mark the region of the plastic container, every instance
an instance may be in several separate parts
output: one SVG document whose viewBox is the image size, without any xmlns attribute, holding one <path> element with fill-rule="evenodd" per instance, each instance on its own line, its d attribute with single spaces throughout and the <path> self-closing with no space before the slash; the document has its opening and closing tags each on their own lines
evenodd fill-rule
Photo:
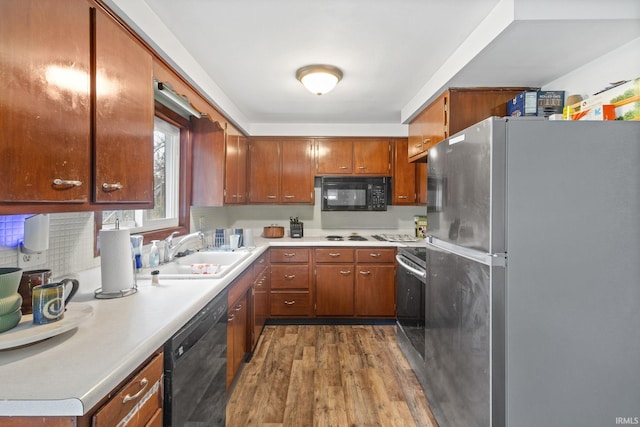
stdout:
<svg viewBox="0 0 640 427">
<path fill-rule="evenodd" d="M 150 249 L 149 256 L 149 266 L 151 267 L 155 267 L 159 265 L 160 261 L 160 255 L 158 245 L 157 247 L 158 240 L 152 240 L 152 245 Z"/>
</svg>

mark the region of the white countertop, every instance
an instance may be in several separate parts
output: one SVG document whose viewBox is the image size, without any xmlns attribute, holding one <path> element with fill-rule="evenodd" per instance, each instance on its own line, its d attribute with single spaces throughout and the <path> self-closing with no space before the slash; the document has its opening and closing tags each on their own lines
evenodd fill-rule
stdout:
<svg viewBox="0 0 640 427">
<path fill-rule="evenodd" d="M 373 240 L 361 241 L 328 241 L 322 236 L 294 239 L 286 237 L 278 239 L 255 238 L 256 247 L 250 256 L 221 279 L 193 280 L 160 280 L 160 285 L 154 286 L 147 280 L 138 280 L 138 292 L 129 296 L 113 299 L 94 299 L 94 291 L 100 286 L 100 268 L 79 272 L 80 289 L 69 305 L 69 310 L 80 304 L 90 304 L 94 314 L 74 329 L 43 341 L 13 349 L 0 350 L 0 376 L 2 384 L 0 391 L 0 416 L 33 416 L 38 415 L 57 416 L 80 416 L 85 414 L 160 347 L 194 315 L 227 286 L 270 246 L 346 246 L 381 247 L 410 246 L 424 244 L 424 240 L 414 243 L 396 243 Z"/>
</svg>

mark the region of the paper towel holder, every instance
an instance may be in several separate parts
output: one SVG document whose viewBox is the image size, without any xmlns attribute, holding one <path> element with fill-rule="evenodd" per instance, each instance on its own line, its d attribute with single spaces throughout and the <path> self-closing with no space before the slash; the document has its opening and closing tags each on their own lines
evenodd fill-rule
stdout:
<svg viewBox="0 0 640 427">
<path fill-rule="evenodd" d="M 137 285 L 135 284 L 130 288 L 113 292 L 103 292 L 101 287 L 94 291 L 94 297 L 97 299 L 110 299 L 123 297 L 137 293 Z"/>
<path fill-rule="evenodd" d="M 94 297 L 97 299 L 111 299 L 124 297 L 137 293 L 137 281 L 135 269 L 135 261 L 133 257 L 131 259 L 131 265 L 133 276 L 133 283 L 130 288 L 123 289 L 110 292 L 105 292 L 102 287 L 99 288 L 94 291 Z M 120 229 L 119 225 L 119 221 L 120 220 L 116 219 L 115 227 L 116 231 Z"/>
</svg>

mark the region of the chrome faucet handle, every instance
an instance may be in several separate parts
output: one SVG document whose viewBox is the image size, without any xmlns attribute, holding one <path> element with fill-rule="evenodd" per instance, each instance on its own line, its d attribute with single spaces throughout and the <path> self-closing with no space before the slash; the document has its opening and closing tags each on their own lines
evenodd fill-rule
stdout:
<svg viewBox="0 0 640 427">
<path fill-rule="evenodd" d="M 173 246 L 173 237 L 179 233 L 178 231 L 174 231 L 168 236 L 164 239 L 168 246 Z"/>
</svg>

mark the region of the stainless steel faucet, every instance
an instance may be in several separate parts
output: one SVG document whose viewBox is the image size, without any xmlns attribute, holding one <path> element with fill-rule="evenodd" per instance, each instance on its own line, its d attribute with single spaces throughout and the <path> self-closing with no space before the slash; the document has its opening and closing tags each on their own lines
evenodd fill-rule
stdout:
<svg viewBox="0 0 640 427">
<path fill-rule="evenodd" d="M 173 237 L 179 232 L 172 232 L 168 237 L 164 239 L 165 243 L 164 258 L 164 263 L 168 262 L 173 261 L 175 255 L 182 246 L 196 238 L 200 240 L 204 248 L 205 234 L 199 231 L 194 233 L 188 234 L 184 236 L 175 244 L 173 242 Z"/>
</svg>

